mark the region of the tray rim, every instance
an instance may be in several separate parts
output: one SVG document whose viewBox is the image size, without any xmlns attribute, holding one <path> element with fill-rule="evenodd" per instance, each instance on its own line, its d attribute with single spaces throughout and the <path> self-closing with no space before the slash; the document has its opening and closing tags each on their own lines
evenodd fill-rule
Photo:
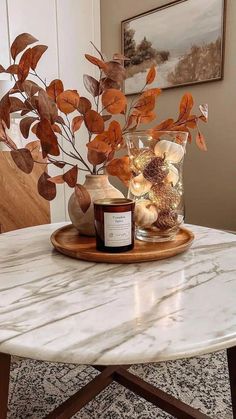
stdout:
<svg viewBox="0 0 236 419">
<path fill-rule="evenodd" d="M 76 228 L 71 224 L 66 224 L 53 232 L 50 237 L 51 244 L 52 244 L 55 250 L 62 254 L 75 259 L 89 262 L 102 263 L 119 264 L 140 263 L 161 260 L 173 257 L 186 251 L 190 248 L 194 240 L 195 236 L 193 232 L 186 227 L 180 226 L 179 230 L 185 233 L 189 238 L 187 242 L 181 244 L 175 248 L 165 249 L 159 250 L 159 253 L 156 249 L 150 250 L 149 248 L 148 252 L 140 252 L 144 256 L 139 258 L 131 251 L 116 253 L 99 252 L 97 253 L 90 253 L 86 250 L 79 251 L 79 256 L 71 253 L 71 251 L 62 247 L 62 245 L 56 241 L 56 236 L 59 232 L 63 230 L 67 230 L 72 227 Z M 126 257 L 124 261 L 119 261 L 122 256 Z M 91 240 L 96 239 L 93 237 L 87 237 Z M 134 240 L 142 243 L 146 243 L 136 239 Z M 175 254 L 170 254 L 175 250 Z M 112 260 L 116 259 L 116 255 L 118 260 Z"/>
</svg>

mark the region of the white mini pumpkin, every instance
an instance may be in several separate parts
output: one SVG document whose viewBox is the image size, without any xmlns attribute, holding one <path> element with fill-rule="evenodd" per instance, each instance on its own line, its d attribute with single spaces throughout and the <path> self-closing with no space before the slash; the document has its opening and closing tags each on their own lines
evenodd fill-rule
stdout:
<svg viewBox="0 0 236 419">
<path fill-rule="evenodd" d="M 150 200 L 142 200 L 135 203 L 135 221 L 137 226 L 147 228 L 145 227 L 149 227 L 154 223 L 155 223 L 158 217 L 158 212 L 155 205 L 154 206 Z"/>
<path fill-rule="evenodd" d="M 179 174 L 178 170 L 174 165 L 170 164 L 169 163 L 168 169 L 169 171 L 167 176 L 166 179 L 168 183 L 172 183 L 174 187 L 176 185 L 179 179 Z"/>
<path fill-rule="evenodd" d="M 164 140 L 160 140 L 155 146 L 154 151 L 156 156 L 161 157 L 165 157 L 168 162 L 177 163 L 179 163 L 182 159 L 184 155 L 184 148 L 179 144 L 175 143 L 171 141 Z"/>
<path fill-rule="evenodd" d="M 141 172 L 140 174 L 136 176 L 131 180 L 130 185 L 130 192 L 135 196 L 141 196 L 149 192 L 152 186 L 152 183 L 145 179 Z"/>
</svg>

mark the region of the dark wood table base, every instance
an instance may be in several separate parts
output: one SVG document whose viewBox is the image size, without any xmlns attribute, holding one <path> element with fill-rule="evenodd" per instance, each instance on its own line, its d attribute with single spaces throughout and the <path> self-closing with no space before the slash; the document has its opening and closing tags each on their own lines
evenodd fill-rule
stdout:
<svg viewBox="0 0 236 419">
<path fill-rule="evenodd" d="M 210 417 L 191 407 L 172 396 L 146 382 L 128 371 L 130 366 L 123 366 L 116 365 L 112 366 L 92 366 L 101 373 L 98 375 L 85 386 L 45 417 L 45 419 L 69 419 L 77 412 L 93 399 L 113 381 L 115 381 L 164 411 L 179 419 L 210 419 Z M 7 419 L 8 396 L 10 375 L 10 370 L 11 356 L 6 354 L 0 353 L 0 419 Z M 233 419 L 236 419 L 236 346 L 227 350 L 230 383 L 231 389 L 233 415 Z"/>
</svg>

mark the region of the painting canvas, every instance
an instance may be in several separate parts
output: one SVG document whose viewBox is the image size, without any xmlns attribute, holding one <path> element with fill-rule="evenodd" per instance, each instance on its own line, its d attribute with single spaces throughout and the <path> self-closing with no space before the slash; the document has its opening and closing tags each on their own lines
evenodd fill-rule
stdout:
<svg viewBox="0 0 236 419">
<path fill-rule="evenodd" d="M 223 51 L 224 17 L 224 0 L 180 0 L 122 22 L 122 41 L 123 53 L 130 60 L 125 62 L 127 77 L 124 83 L 124 90 L 126 94 L 136 93 L 144 87 L 147 70 L 154 65 L 157 69 L 157 77 L 153 87 L 168 88 L 221 79 L 223 75 Z"/>
</svg>

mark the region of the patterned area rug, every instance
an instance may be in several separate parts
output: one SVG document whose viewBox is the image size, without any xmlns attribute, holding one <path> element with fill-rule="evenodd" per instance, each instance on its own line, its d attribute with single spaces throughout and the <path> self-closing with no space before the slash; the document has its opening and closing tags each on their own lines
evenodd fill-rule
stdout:
<svg viewBox="0 0 236 419">
<path fill-rule="evenodd" d="M 214 354 L 186 360 L 144 365 L 137 365 L 131 368 L 130 371 L 187 403 L 216 419 L 232 419 L 229 383 L 226 356 L 226 352 L 219 352 Z M 97 373 L 92 367 L 63 364 L 55 364 L 17 358 L 13 358 L 11 375 L 9 419 L 41 419 L 55 407 L 92 379 Z M 73 417 L 79 419 L 169 419 L 173 417 L 161 411 L 116 383 L 113 383 L 79 413 Z"/>
</svg>

